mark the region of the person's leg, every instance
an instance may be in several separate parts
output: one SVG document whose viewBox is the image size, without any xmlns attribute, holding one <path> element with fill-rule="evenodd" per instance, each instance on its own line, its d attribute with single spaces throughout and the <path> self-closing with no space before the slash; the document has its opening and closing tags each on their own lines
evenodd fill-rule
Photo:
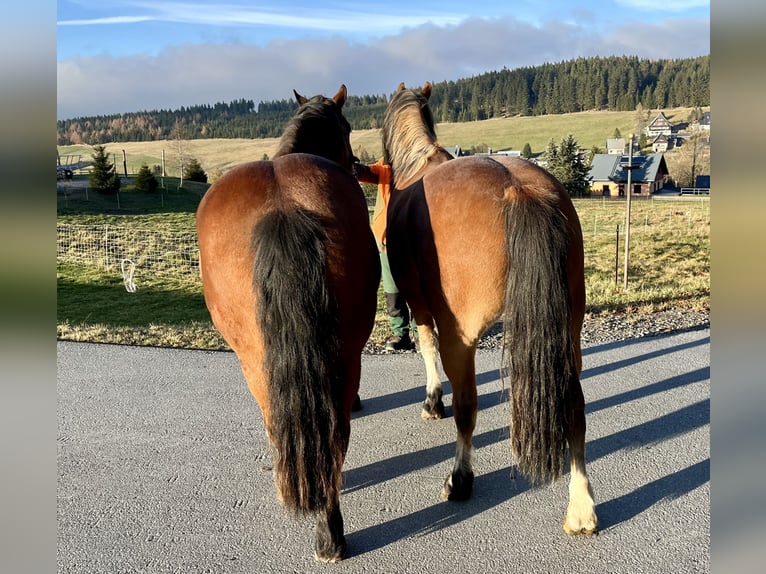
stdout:
<svg viewBox="0 0 766 574">
<path fill-rule="evenodd" d="M 385 251 L 380 251 L 382 284 L 385 297 L 387 311 L 392 334 L 386 342 L 386 349 L 393 350 L 411 349 L 415 347 L 410 337 L 410 317 L 406 302 L 399 292 L 391 274 L 387 256 Z"/>
</svg>

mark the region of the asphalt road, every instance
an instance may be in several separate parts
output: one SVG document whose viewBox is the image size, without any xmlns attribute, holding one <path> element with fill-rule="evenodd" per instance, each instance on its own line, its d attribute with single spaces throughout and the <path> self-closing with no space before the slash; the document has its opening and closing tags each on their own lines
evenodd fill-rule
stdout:
<svg viewBox="0 0 766 574">
<path fill-rule="evenodd" d="M 364 356 L 361 394 L 365 410 L 355 415 L 341 501 L 350 556 L 338 565 L 321 565 L 313 560 L 313 522 L 290 518 L 275 500 L 268 445 L 259 408 L 248 392 L 233 353 L 176 350 L 58 342 L 58 573 L 180 572 L 320 572 L 327 573 L 482 572 L 550 573 L 554 572 L 693 573 L 710 571 L 710 337 L 709 329 L 584 348 L 583 384 L 587 403 L 587 460 L 602 532 L 594 537 L 568 537 L 560 526 L 567 501 L 567 477 L 551 486 L 531 488 L 522 476 L 512 477 L 508 436 L 508 403 L 502 401 L 498 351 L 478 352 L 479 408 L 476 436 L 474 496 L 467 502 L 441 502 L 438 495 L 454 454 L 454 420 L 423 422 L 419 415 L 425 377 L 419 355 Z M 444 397 L 449 416 L 451 398 L 447 384 Z"/>
</svg>

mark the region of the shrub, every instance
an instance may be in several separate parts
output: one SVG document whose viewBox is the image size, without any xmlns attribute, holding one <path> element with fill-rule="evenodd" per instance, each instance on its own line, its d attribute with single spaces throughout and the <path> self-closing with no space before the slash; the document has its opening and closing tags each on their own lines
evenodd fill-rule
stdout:
<svg viewBox="0 0 766 574">
<path fill-rule="evenodd" d="M 150 193 L 156 192 L 158 186 L 158 182 L 155 176 L 146 164 L 142 164 L 134 180 L 134 188 L 138 191 Z"/>
</svg>

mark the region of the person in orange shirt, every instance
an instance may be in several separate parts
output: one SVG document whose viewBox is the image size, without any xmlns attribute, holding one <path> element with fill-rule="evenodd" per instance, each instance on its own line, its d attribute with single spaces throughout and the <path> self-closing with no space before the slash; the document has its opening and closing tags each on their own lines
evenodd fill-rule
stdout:
<svg viewBox="0 0 766 574">
<path fill-rule="evenodd" d="M 372 221 L 372 229 L 377 243 L 381 261 L 382 279 L 387 311 L 392 335 L 387 339 L 385 347 L 388 351 L 401 350 L 413 350 L 417 347 L 410 335 L 410 314 L 406 302 L 400 293 L 392 277 L 386 252 L 385 240 L 387 207 L 390 196 L 390 166 L 384 164 L 382 157 L 377 163 L 368 165 L 355 164 L 355 172 L 358 180 L 363 183 L 377 184 L 378 188 Z"/>
</svg>

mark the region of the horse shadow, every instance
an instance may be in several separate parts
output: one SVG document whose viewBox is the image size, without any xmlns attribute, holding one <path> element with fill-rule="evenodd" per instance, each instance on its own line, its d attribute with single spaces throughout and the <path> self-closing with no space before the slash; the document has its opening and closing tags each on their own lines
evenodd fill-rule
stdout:
<svg viewBox="0 0 766 574">
<path fill-rule="evenodd" d="M 507 466 L 492 472 L 476 476 L 472 498 L 464 502 L 442 502 L 415 512 L 347 535 L 350 550 L 357 555 L 376 550 L 403 539 L 426 535 L 457 524 L 505 502 L 532 488 L 517 472 L 515 479 L 511 480 L 512 466 Z M 637 457 L 646 456 L 647 447 L 699 429 L 710 423 L 710 402 L 708 398 L 645 422 L 588 442 L 586 446 L 589 463 L 622 450 L 631 451 Z M 601 530 L 612 528 L 637 516 L 662 500 L 682 497 L 708 482 L 710 478 L 710 463 L 707 459 L 647 483 L 614 499 L 596 504 Z M 396 456 L 347 471 L 345 476 L 348 492 L 370 487 L 421 469 L 451 460 L 454 455 L 454 442 Z M 591 403 L 589 413 L 709 379 L 710 369 L 705 367 Z M 474 437 L 474 445 L 477 450 L 507 439 L 509 430 L 505 428 L 489 430 Z M 708 338 L 664 351 L 671 352 L 704 343 Z M 482 374 L 486 383 L 500 376 L 496 370 Z M 645 358 L 655 358 L 663 352 L 656 352 Z"/>
<path fill-rule="evenodd" d="M 454 458 L 455 450 L 454 441 L 444 444 L 405 454 L 393 456 L 364 466 L 351 469 L 344 472 L 344 493 L 349 493 L 376 485 L 425 468 L 450 461 Z M 473 445 L 475 449 L 480 449 L 510 438 L 506 428 L 490 430 L 473 436 Z"/>
<path fill-rule="evenodd" d="M 352 417 L 356 419 L 412 405 L 418 405 L 424 401 L 426 394 L 424 385 L 420 385 L 408 389 L 374 397 L 364 398 L 362 401 L 363 409 L 355 413 Z M 479 395 L 478 400 L 479 411 L 507 401 L 507 391 L 498 393 L 493 391 Z M 500 371 L 496 369 L 476 374 L 476 380 L 477 388 L 483 385 L 500 380 Z M 451 393 L 451 386 L 448 379 L 442 381 L 444 397 L 449 397 Z M 451 405 L 445 405 L 445 418 L 452 417 Z"/>
<path fill-rule="evenodd" d="M 631 400 L 648 394 L 660 392 L 709 378 L 709 367 L 690 373 L 686 373 L 658 383 L 593 403 L 586 404 L 586 414 L 616 404 L 624 400 Z M 365 398 L 363 402 L 363 410 L 354 414 L 355 419 L 411 405 L 417 405 L 425 399 L 425 387 L 419 384 L 418 386 L 380 396 Z M 710 343 L 710 336 L 705 336 L 698 339 L 595 367 L 584 369 L 581 375 L 581 381 L 663 356 L 701 346 Z M 493 392 L 481 394 L 478 398 L 478 407 L 480 411 L 508 401 L 508 389 L 504 388 L 499 393 Z M 583 356 L 633 345 L 646 340 L 647 337 L 604 344 L 583 349 Z M 500 369 L 494 369 L 476 374 L 476 387 L 501 380 Z M 451 385 L 446 378 L 442 383 L 445 398 L 451 395 Z M 452 417 L 451 405 L 447 404 L 445 408 L 445 417 Z"/>
<path fill-rule="evenodd" d="M 387 521 L 346 535 L 351 553 L 359 555 L 379 549 L 404 539 L 423 536 L 451 527 L 493 508 L 533 488 L 518 472 L 515 479 L 511 478 L 513 470 L 510 465 L 492 472 L 476 476 L 472 498 L 463 502 L 441 502 L 410 514 Z M 632 491 L 611 500 L 597 504 L 596 510 L 602 531 L 612 528 L 641 514 L 662 500 L 680 498 L 710 481 L 710 461 L 707 459 L 648 483 Z M 588 443 L 589 458 L 593 460 L 625 448 L 632 448 L 639 452 L 641 446 L 669 439 L 676 435 L 693 430 L 709 422 L 709 401 L 702 401 L 658 419 Z M 348 490 L 368 487 L 421 468 L 451 459 L 454 453 L 454 446 L 450 444 L 390 459 L 348 472 L 349 482 L 357 484 Z M 496 430 L 482 434 L 477 442 L 484 446 L 503 439 Z"/>
<path fill-rule="evenodd" d="M 492 472 L 476 476 L 474 484 L 474 493 L 469 500 L 457 502 L 451 501 L 443 501 L 405 516 L 399 517 L 346 535 L 349 551 L 355 555 L 360 555 L 377 550 L 404 539 L 422 537 L 460 523 L 495 507 L 515 496 L 531 489 L 530 485 L 523 479 L 512 479 L 510 465 Z"/>
</svg>

